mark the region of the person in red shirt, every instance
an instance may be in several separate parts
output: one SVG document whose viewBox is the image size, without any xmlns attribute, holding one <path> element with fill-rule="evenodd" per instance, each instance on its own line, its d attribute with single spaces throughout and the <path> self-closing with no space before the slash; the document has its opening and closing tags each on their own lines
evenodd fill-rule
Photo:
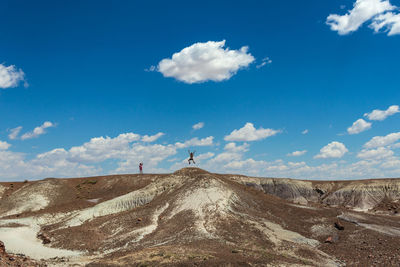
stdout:
<svg viewBox="0 0 400 267">
<path fill-rule="evenodd" d="M 140 174 L 143 174 L 143 163 L 140 163 L 139 166 Z"/>
</svg>

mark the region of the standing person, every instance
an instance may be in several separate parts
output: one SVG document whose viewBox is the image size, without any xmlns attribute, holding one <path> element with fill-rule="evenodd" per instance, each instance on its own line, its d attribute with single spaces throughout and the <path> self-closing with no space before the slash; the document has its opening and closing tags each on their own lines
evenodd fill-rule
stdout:
<svg viewBox="0 0 400 267">
<path fill-rule="evenodd" d="M 140 174 L 143 174 L 143 164 L 142 161 L 139 165 Z"/>
<path fill-rule="evenodd" d="M 193 158 L 196 151 L 192 151 L 192 153 L 189 149 L 188 151 L 189 153 L 190 158 L 189 156 L 188 162 L 190 166 L 190 162 L 193 161 L 193 164 L 196 164 Z"/>
</svg>

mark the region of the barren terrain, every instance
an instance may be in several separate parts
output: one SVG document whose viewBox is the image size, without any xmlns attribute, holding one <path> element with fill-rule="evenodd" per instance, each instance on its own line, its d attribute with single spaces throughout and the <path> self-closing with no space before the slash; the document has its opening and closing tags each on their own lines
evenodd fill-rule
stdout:
<svg viewBox="0 0 400 267">
<path fill-rule="evenodd" d="M 378 179 L 350 181 L 312 181 L 213 174 L 197 168 L 185 168 L 171 174 L 121 175 L 66 179 L 49 178 L 44 180 L 29 182 L 0 183 L 0 240 L 5 244 L 5 251 L 0 249 L 0 266 L 166 266 L 396 266 L 400 266 L 400 179 Z"/>
</svg>

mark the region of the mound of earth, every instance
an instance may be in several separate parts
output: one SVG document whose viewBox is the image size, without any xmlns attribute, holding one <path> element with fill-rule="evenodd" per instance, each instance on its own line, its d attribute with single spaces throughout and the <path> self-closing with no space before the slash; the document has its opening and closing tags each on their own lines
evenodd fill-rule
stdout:
<svg viewBox="0 0 400 267">
<path fill-rule="evenodd" d="M 7 253 L 3 242 L 1 240 L 0 242 L 0 266 L 4 267 L 7 266 L 14 267 L 19 267 L 23 266 L 28 267 L 40 266 L 41 265 L 37 262 L 22 254 L 11 254 Z"/>
<path fill-rule="evenodd" d="M 381 213 L 387 203 L 393 206 L 400 198 L 400 179 L 394 179 L 323 182 L 213 174 L 197 168 L 185 168 L 171 174 L 157 175 L 119 175 L 70 179 L 48 179 L 33 182 L 0 184 L 0 238 L 6 245 L 8 253 L 20 253 L 49 266 L 161 266 L 191 265 L 212 266 L 228 265 L 253 266 L 336 266 L 353 265 L 357 266 L 380 265 L 391 266 L 400 262 L 400 248 L 397 243 L 400 233 L 400 216 L 391 209 L 389 213 Z M 335 228 L 335 222 L 343 228 Z"/>
</svg>

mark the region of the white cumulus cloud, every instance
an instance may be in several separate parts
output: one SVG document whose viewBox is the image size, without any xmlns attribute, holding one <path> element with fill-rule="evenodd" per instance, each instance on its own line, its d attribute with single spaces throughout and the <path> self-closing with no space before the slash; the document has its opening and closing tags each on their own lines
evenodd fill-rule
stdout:
<svg viewBox="0 0 400 267">
<path fill-rule="evenodd" d="M 216 156 L 210 160 L 206 166 L 206 167 L 213 168 L 219 168 L 216 166 L 221 166 L 222 163 L 229 163 L 229 162 L 241 160 L 245 152 L 249 151 L 249 144 L 245 143 L 243 145 L 239 145 L 239 146 L 235 143 L 233 142 L 229 142 L 231 143 L 226 144 L 224 148 L 224 152 L 221 153 Z"/>
<path fill-rule="evenodd" d="M 209 146 L 213 145 L 213 141 L 214 137 L 212 136 L 207 137 L 202 139 L 199 139 L 196 137 L 186 141 L 183 143 L 179 142 L 175 143 L 176 148 L 180 149 L 183 148 L 197 146 Z"/>
<path fill-rule="evenodd" d="M 362 119 L 359 119 L 353 123 L 352 126 L 347 129 L 347 132 L 352 135 L 355 134 L 357 134 L 367 130 L 371 128 L 372 123 L 366 121 Z"/>
<path fill-rule="evenodd" d="M 253 124 L 248 122 L 241 128 L 237 130 L 236 129 L 232 131 L 229 135 L 225 136 L 224 140 L 229 141 L 255 141 L 264 139 L 275 135 L 281 132 L 280 130 L 268 129 L 263 129 L 262 127 L 258 129 L 255 128 Z"/>
<path fill-rule="evenodd" d="M 295 151 L 291 153 L 287 154 L 287 156 L 296 156 L 294 157 L 298 156 L 301 156 L 307 153 L 307 150 L 303 150 L 301 151 Z"/>
<path fill-rule="evenodd" d="M 227 170 L 231 169 L 236 171 L 240 169 L 245 171 L 250 174 L 258 174 L 260 169 L 264 169 L 268 167 L 268 163 L 264 161 L 258 161 L 251 158 L 244 160 L 233 161 L 228 163 L 224 165 L 224 168 L 229 169 Z"/>
<path fill-rule="evenodd" d="M 379 147 L 376 149 L 364 149 L 357 154 L 358 159 L 359 158 L 366 159 L 380 159 L 389 157 L 393 155 L 394 153 L 393 151 L 387 148 L 383 147 Z"/>
<path fill-rule="evenodd" d="M 99 164 L 107 160 L 113 159 L 116 160 L 118 167 L 112 171 L 112 173 L 133 172 L 137 171 L 139 162 L 144 162 L 147 171 L 151 170 L 155 171 L 158 163 L 164 160 L 168 157 L 176 154 L 176 148 L 172 145 L 163 145 L 155 144 L 149 145 L 141 143 L 141 135 L 129 132 L 121 134 L 115 137 L 98 137 L 92 138 L 87 142 L 79 146 L 74 146 L 68 150 L 62 149 L 56 149 L 36 156 L 43 162 L 45 158 L 48 163 L 50 160 L 67 164 L 78 164 L 88 166 L 94 166 L 86 164 Z"/>
<path fill-rule="evenodd" d="M 48 121 L 47 121 L 42 124 L 42 125 L 35 128 L 34 129 L 32 132 L 28 132 L 24 134 L 21 136 L 21 140 L 23 140 L 35 138 L 39 137 L 41 135 L 46 133 L 45 129 L 52 127 L 56 127 L 55 126 L 52 122 Z"/>
<path fill-rule="evenodd" d="M 372 19 L 374 20 L 372 26 L 375 30 L 379 30 L 383 27 L 392 28 L 393 24 L 392 22 L 381 22 L 377 25 L 374 25 L 374 22 L 378 21 L 387 20 L 393 18 L 380 18 L 380 16 L 376 17 L 377 15 L 382 14 L 387 11 L 394 10 L 396 7 L 390 4 L 389 0 L 357 0 L 354 4 L 353 9 L 348 11 L 348 13 L 343 15 L 334 14 L 330 14 L 327 18 L 326 22 L 331 28 L 331 30 L 336 31 L 341 35 L 345 35 L 355 31 L 359 29 L 364 23 Z"/>
<path fill-rule="evenodd" d="M 239 146 L 234 143 L 235 142 L 231 142 L 227 144 L 226 144 L 224 148 L 226 151 L 233 152 L 245 152 L 249 150 L 249 144 L 245 143 L 244 144 Z"/>
<path fill-rule="evenodd" d="M 212 158 L 215 154 L 211 152 L 206 152 L 208 153 L 204 153 L 199 155 L 195 157 L 197 161 L 198 160 L 203 160 L 207 159 Z M 185 159 L 185 164 L 187 160 L 188 159 Z"/>
<path fill-rule="evenodd" d="M 231 152 L 224 152 L 219 154 L 215 157 L 213 158 L 209 161 L 211 164 L 218 163 L 216 164 L 223 163 L 227 163 L 235 160 L 239 160 L 242 158 L 242 154 L 241 153 Z"/>
<path fill-rule="evenodd" d="M 20 82 L 24 81 L 25 74 L 24 73 L 21 69 L 17 69 L 14 65 L 6 66 L 2 64 L 0 64 L 0 88 L 4 88 L 3 89 L 7 88 L 16 87 L 18 86 Z"/>
<path fill-rule="evenodd" d="M 344 154 L 348 152 L 348 150 L 344 144 L 336 141 L 334 141 L 330 143 L 322 148 L 321 149 L 319 154 L 314 157 L 315 158 L 340 158 L 344 156 Z"/>
<path fill-rule="evenodd" d="M 390 145 L 396 142 L 400 139 L 400 132 L 395 132 L 397 133 L 392 133 L 385 136 L 376 136 L 371 139 L 371 140 L 364 144 L 364 147 L 369 148 L 373 148 L 385 146 Z"/>
<path fill-rule="evenodd" d="M 58 177 L 63 176 L 63 177 L 97 175 L 102 170 L 93 166 L 88 166 L 83 164 L 71 162 L 65 159 L 65 150 L 60 149 L 51 153 L 47 152 L 47 156 L 38 157 L 38 155 L 30 160 L 25 159 L 25 154 L 7 150 L 3 151 L 0 150 L 0 169 L 2 170 L 0 174 L 0 180 L 6 181 L 15 180 L 23 180 L 28 177 L 33 178 Z"/>
<path fill-rule="evenodd" d="M 157 70 L 162 73 L 164 77 L 172 77 L 180 81 L 191 84 L 205 82 L 210 80 L 217 82 L 230 79 L 240 69 L 249 66 L 255 59 L 248 51 L 248 47 L 244 46 L 238 50 L 232 50 L 228 48 L 224 48 L 225 44 L 225 40 L 219 42 L 211 41 L 203 43 L 196 43 L 183 49 L 179 52 L 173 54 L 171 58 L 167 58 L 160 61 L 158 65 Z"/>
<path fill-rule="evenodd" d="M 200 122 L 198 123 L 193 125 L 192 127 L 194 130 L 198 130 L 204 127 L 204 122 Z"/>
<path fill-rule="evenodd" d="M 153 142 L 155 141 L 164 135 L 165 135 L 164 133 L 160 132 L 156 134 L 151 136 L 147 135 L 144 135 L 141 140 L 144 142 Z"/>
<path fill-rule="evenodd" d="M 69 160 L 76 162 L 82 162 L 86 163 L 91 162 L 100 162 L 110 158 L 122 158 L 126 155 L 129 150 L 129 144 L 135 141 L 140 140 L 140 135 L 133 133 L 124 133 L 113 138 L 107 137 L 109 136 L 103 137 L 104 136 L 92 138 L 87 142 L 80 146 L 76 146 L 71 148 L 68 155 Z"/>
<path fill-rule="evenodd" d="M 398 105 L 392 105 L 386 110 L 382 110 L 376 109 L 369 113 L 365 113 L 364 116 L 368 118 L 370 120 L 375 120 L 382 121 L 386 119 L 388 117 L 400 112 L 399 107 Z"/>
<path fill-rule="evenodd" d="M 308 133 L 309 131 L 310 130 L 306 129 L 302 131 L 303 136 L 304 135 Z"/>
<path fill-rule="evenodd" d="M 172 144 L 165 145 L 142 143 L 140 135 L 133 133 L 124 133 L 114 137 L 96 137 L 81 145 L 73 147 L 69 149 L 61 148 L 57 148 L 37 155 L 31 159 L 27 159 L 24 153 L 13 152 L 9 150 L 0 150 L 0 179 L 26 179 L 26 177 L 41 178 L 50 176 L 55 177 L 98 175 L 100 174 L 138 172 L 138 162 L 144 162 L 146 172 L 165 172 L 165 170 L 159 168 L 158 164 L 173 155 L 177 154 L 176 147 Z M 103 170 L 101 164 L 108 160 L 112 160 L 117 164 L 116 168 L 107 171 Z M 2 146 L 6 149 L 6 144 Z"/>
<path fill-rule="evenodd" d="M 400 143 L 397 143 L 391 146 L 391 148 L 397 149 L 395 148 L 400 148 Z"/>
<path fill-rule="evenodd" d="M 395 157 L 390 157 L 384 161 L 381 165 L 382 168 L 387 169 L 399 169 L 400 163 L 400 159 Z"/>
<path fill-rule="evenodd" d="M 4 141 L 0 141 L 0 150 L 6 150 L 12 145 Z"/>
</svg>

